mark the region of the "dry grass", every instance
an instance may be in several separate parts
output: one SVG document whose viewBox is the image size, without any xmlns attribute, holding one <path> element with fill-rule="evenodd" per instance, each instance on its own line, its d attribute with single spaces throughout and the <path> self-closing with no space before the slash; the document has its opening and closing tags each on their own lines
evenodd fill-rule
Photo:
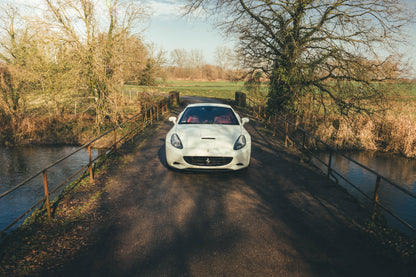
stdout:
<svg viewBox="0 0 416 277">
<path fill-rule="evenodd" d="M 377 148 L 376 142 L 377 138 L 375 135 L 375 125 L 373 121 L 369 120 L 362 116 L 358 116 L 354 119 L 338 118 L 327 118 L 319 123 L 318 124 L 314 133 L 318 137 L 325 142 L 337 149 L 350 150 L 376 150 Z"/>
<path fill-rule="evenodd" d="M 25 115 L 14 118 L 9 118 L 6 123 L 0 130 L 0 145 L 29 144 L 81 144 L 86 140 L 94 136 L 94 132 L 91 128 L 95 121 L 94 117 L 86 115 L 81 115 L 77 116 L 73 115 L 53 116 L 46 115 L 38 116 Z"/>
<path fill-rule="evenodd" d="M 388 151 L 400 153 L 407 157 L 416 158 L 416 122 L 413 116 L 407 115 L 403 115 L 398 117 L 391 115 L 387 115 L 383 123 L 388 126 L 384 132 L 382 132 L 384 140 L 386 144 L 386 151 Z"/>
<path fill-rule="evenodd" d="M 0 145 L 37 144 L 63 144 L 78 145 L 87 142 L 105 130 L 110 129 L 117 124 L 136 114 L 150 106 L 161 97 L 140 91 L 137 91 L 134 95 L 130 95 L 120 92 L 115 93 L 108 96 L 108 106 L 105 115 L 105 120 L 101 125 L 97 124 L 95 106 L 95 102 L 91 102 L 91 98 L 80 98 L 74 97 L 72 102 L 65 102 L 64 99 L 60 99 L 62 108 L 59 112 L 50 108 L 50 103 L 45 96 L 33 95 L 28 96 L 26 105 L 14 115 L 3 112 L 0 106 Z"/>
<path fill-rule="evenodd" d="M 349 150 L 376 150 L 397 153 L 410 158 L 416 158 L 416 108 L 412 105 L 413 103 L 403 105 L 403 103 L 397 102 L 391 104 L 391 109 L 384 115 L 373 119 L 363 115 L 356 115 L 351 118 L 337 117 L 333 116 L 319 119 L 314 122 L 306 122 L 306 125 L 313 126 L 314 134 L 322 140 L 336 149 Z"/>
</svg>

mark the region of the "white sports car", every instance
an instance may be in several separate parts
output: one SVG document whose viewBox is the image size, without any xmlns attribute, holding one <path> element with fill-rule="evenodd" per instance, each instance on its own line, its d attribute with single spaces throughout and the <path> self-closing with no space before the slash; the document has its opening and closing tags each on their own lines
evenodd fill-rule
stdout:
<svg viewBox="0 0 416 277">
<path fill-rule="evenodd" d="M 189 104 L 177 118 L 172 116 L 168 119 L 174 123 L 173 128 L 168 132 L 165 142 L 166 156 L 167 166 L 179 169 L 221 169 L 236 170 L 245 168 L 249 166 L 251 151 L 251 138 L 249 134 L 243 126 L 250 119 L 246 118 L 240 119 L 239 115 L 229 105 L 213 103 Z"/>
</svg>

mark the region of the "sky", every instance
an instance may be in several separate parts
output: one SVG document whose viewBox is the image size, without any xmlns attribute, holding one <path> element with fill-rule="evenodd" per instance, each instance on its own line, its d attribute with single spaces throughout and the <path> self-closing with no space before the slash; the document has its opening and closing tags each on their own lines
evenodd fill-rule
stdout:
<svg viewBox="0 0 416 277">
<path fill-rule="evenodd" d="M 181 7 L 185 0 L 142 0 L 143 3 L 149 7 L 150 17 L 143 26 L 139 26 L 141 31 L 144 26 L 144 30 L 142 33 L 142 37 L 146 43 L 152 43 L 158 48 L 163 50 L 168 54 L 166 58 L 169 58 L 169 52 L 175 49 L 196 50 L 201 50 L 204 56 L 205 62 L 215 64 L 214 52 L 217 46 L 226 46 L 232 49 L 235 44 L 231 39 L 226 37 L 210 23 L 205 19 L 200 17 L 190 16 L 183 17 Z M 400 48 L 401 52 L 405 53 L 406 59 L 414 69 L 412 75 L 416 78 L 416 24 L 408 29 L 408 44 L 403 43 Z M 9 2 L 11 3 L 35 7 L 41 7 L 44 0 L 0 0 L 0 4 Z M 415 0 L 404 0 L 412 4 L 416 9 Z M 106 0 L 97 0 L 104 2 Z"/>
<path fill-rule="evenodd" d="M 188 51 L 195 50 L 201 50 L 203 54 L 205 62 L 215 64 L 214 52 L 217 46 L 226 46 L 233 49 L 234 43 L 227 39 L 217 30 L 203 18 L 193 16 L 183 16 L 183 6 L 184 0 L 141 0 L 147 8 L 150 16 L 143 25 L 137 27 L 137 31 L 146 43 L 152 43 L 158 48 L 167 53 L 167 58 L 169 58 L 169 53 L 175 49 L 184 49 Z M 44 6 L 44 0 L 0 0 L 0 5 L 4 3 L 9 3 L 18 5 L 26 10 L 40 11 Z M 105 6 L 105 0 L 96 0 L 102 2 Z"/>
<path fill-rule="evenodd" d="M 216 46 L 226 46 L 232 49 L 235 44 L 231 39 L 227 38 L 209 22 L 202 18 L 191 18 L 182 16 L 181 4 L 185 1 L 177 0 L 155 0 L 149 1 L 153 12 L 149 26 L 145 33 L 144 37 L 146 41 L 155 43 L 160 46 L 168 52 L 176 48 L 190 50 L 195 49 L 202 50 L 204 54 L 205 60 L 209 63 L 215 64 L 214 54 Z M 403 61 L 409 64 L 413 69 L 410 74 L 412 78 L 416 78 L 416 22 L 413 26 L 409 26 L 406 31 L 408 41 L 399 45 L 398 51 L 404 55 Z M 416 0 L 403 0 L 409 3 L 409 9 L 416 9 Z"/>
<path fill-rule="evenodd" d="M 193 16 L 183 16 L 182 1 L 172 0 L 156 0 L 150 5 L 153 13 L 150 20 L 148 28 L 144 31 L 144 37 L 145 41 L 154 43 L 169 52 L 175 49 L 196 50 L 201 50 L 204 56 L 204 60 L 208 63 L 215 64 L 215 60 L 214 56 L 216 48 L 224 46 L 228 47 L 232 49 L 236 42 L 227 38 L 210 23 L 208 23 L 206 19 Z"/>
</svg>

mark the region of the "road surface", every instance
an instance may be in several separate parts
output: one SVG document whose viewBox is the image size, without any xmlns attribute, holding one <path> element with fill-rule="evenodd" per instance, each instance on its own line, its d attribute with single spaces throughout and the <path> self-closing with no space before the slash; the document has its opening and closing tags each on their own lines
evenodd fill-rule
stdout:
<svg viewBox="0 0 416 277">
<path fill-rule="evenodd" d="M 246 171 L 213 173 L 197 172 L 180 172 L 167 169 L 164 154 L 164 138 L 172 124 L 165 120 L 140 147 L 126 156 L 123 163 L 105 181 L 105 196 L 101 203 L 106 222 L 92 223 L 91 234 L 95 241 L 72 261 L 49 274 L 60 276 L 311 276 L 400 276 L 400 268 L 376 252 L 359 226 L 369 215 L 346 192 L 314 169 L 303 164 L 295 157 L 282 151 L 272 138 L 260 132 L 259 124 L 252 120 L 246 126 L 252 137 L 252 157 L 250 166 Z"/>
</svg>

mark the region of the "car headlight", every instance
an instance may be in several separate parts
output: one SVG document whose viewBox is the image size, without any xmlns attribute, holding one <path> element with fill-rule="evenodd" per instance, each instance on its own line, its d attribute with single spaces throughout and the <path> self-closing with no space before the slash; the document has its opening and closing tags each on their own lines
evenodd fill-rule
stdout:
<svg viewBox="0 0 416 277">
<path fill-rule="evenodd" d="M 246 139 L 244 135 L 240 135 L 236 141 L 234 145 L 234 150 L 238 150 L 242 148 L 246 145 Z"/>
<path fill-rule="evenodd" d="M 183 146 L 181 141 L 179 137 L 175 132 L 171 137 L 171 143 L 174 147 L 179 149 L 183 149 Z"/>
</svg>

